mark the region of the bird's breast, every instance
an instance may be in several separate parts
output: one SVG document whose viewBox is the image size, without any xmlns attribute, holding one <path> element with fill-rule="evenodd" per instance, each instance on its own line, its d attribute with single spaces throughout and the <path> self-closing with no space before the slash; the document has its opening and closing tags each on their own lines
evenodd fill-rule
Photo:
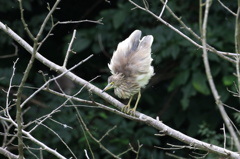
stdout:
<svg viewBox="0 0 240 159">
<path fill-rule="evenodd" d="M 114 89 L 114 90 L 115 96 L 116 94 L 119 98 L 126 99 L 127 99 L 134 95 L 140 91 L 140 87 L 136 86 L 132 86 L 128 85 L 130 86 L 120 86 Z"/>
</svg>

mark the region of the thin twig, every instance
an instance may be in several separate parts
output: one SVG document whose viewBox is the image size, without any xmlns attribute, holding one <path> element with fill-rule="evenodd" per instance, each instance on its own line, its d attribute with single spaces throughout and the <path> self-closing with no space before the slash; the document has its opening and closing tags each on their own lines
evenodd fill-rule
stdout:
<svg viewBox="0 0 240 159">
<path fill-rule="evenodd" d="M 163 7 L 159 16 L 160 19 L 162 16 L 168 1 L 169 0 L 165 0 Z"/>
<path fill-rule="evenodd" d="M 64 70 L 64 72 L 54 78 L 51 79 L 46 82 L 37 90 L 28 97 L 21 105 L 22 108 L 30 99 L 31 99 L 38 93 L 46 87 L 46 85 L 47 85 L 51 82 L 63 76 L 74 69 L 80 65 L 85 62 L 93 56 L 94 55 L 91 55 L 89 56 L 85 59 L 81 61 L 77 64 L 75 65 L 71 68 L 67 70 L 65 68 L 61 68 L 61 70 Z"/>
<path fill-rule="evenodd" d="M 163 23 L 165 25 L 171 29 L 176 32 L 184 38 L 188 40 L 190 42 L 197 47 L 202 49 L 203 47 L 203 46 L 199 44 L 189 37 L 182 32 L 178 29 L 173 26 L 161 18 L 160 18 L 155 14 L 149 10 L 146 9 L 140 6 L 131 0 L 127 0 L 138 8 L 148 13 L 154 17 L 159 21 Z M 228 53 L 216 50 L 215 48 L 209 46 L 208 48 L 207 46 L 207 49 L 218 55 L 228 61 L 235 64 L 235 61 L 232 59 L 228 57 L 222 55 L 226 54 L 226 55 L 230 53 Z M 237 55 L 235 54 L 234 54 L 235 56 Z M 166 7 L 167 9 L 167 6 Z"/>
<path fill-rule="evenodd" d="M 0 56 L 0 59 L 7 58 L 9 58 L 14 57 L 18 55 L 18 46 L 14 43 L 11 44 L 14 46 L 15 50 L 13 54 Z"/>
<path fill-rule="evenodd" d="M 97 143 L 98 143 L 101 148 L 113 157 L 117 159 L 119 159 L 121 158 L 117 156 L 110 151 L 103 145 L 102 144 L 99 140 L 94 137 L 87 127 L 80 114 L 78 110 L 77 109 L 77 113 L 78 119 L 80 124 L 83 125 L 83 126 L 85 130 L 92 139 Z"/>
<path fill-rule="evenodd" d="M 117 126 L 116 125 L 114 126 L 105 133 L 99 140 L 100 143 L 107 135 L 109 135 L 110 132 L 114 130 Z"/>
<path fill-rule="evenodd" d="M 72 101 L 70 100 L 81 92 L 83 88 L 81 89 L 76 93 L 72 96 L 70 96 L 62 103 L 64 104 L 62 104 L 56 108 L 50 113 L 46 115 L 47 116 L 43 118 L 45 119 L 42 119 L 39 123 L 41 124 L 42 123 L 46 120 L 51 117 L 51 115 L 59 111 L 59 109 L 65 105 L 68 101 Z M 30 130 L 29 132 L 31 132 L 36 129 L 39 125 L 39 124 L 37 125 Z M 55 80 L 60 77 L 59 76 L 61 77 L 61 74 L 53 79 Z"/>
<path fill-rule="evenodd" d="M 24 130 L 22 131 L 25 136 L 29 138 L 28 139 L 40 146 L 45 150 L 49 152 L 53 155 L 60 159 L 68 159 L 55 150 L 49 147 L 42 142 L 38 140 L 34 137 L 28 132 Z"/>
<path fill-rule="evenodd" d="M 18 0 L 19 2 L 19 6 L 20 10 L 21 20 L 23 24 L 24 28 L 26 31 L 29 37 L 34 41 L 34 37 L 30 30 L 29 29 L 27 24 L 24 18 L 24 10 L 22 4 L 22 0 Z"/>
<path fill-rule="evenodd" d="M 70 41 L 67 51 L 66 56 L 64 60 L 63 67 L 66 68 L 69 56 L 69 55 L 71 51 L 74 40 L 76 37 L 76 30 L 74 29 L 71 41 Z"/>
<path fill-rule="evenodd" d="M 219 0 L 217 1 L 228 11 L 235 16 L 237 16 L 237 14 L 235 13 L 225 5 Z"/>
<path fill-rule="evenodd" d="M 198 140 L 184 134 L 176 130 L 175 130 L 161 122 L 151 117 L 146 115 L 139 112 L 136 112 L 136 118 L 125 114 L 113 109 L 112 110 L 113 113 L 117 113 L 121 116 L 132 120 L 136 120 L 140 122 L 155 128 L 160 131 L 163 131 L 165 134 L 185 143 L 190 145 L 194 144 L 194 147 L 201 149 L 201 150 L 210 151 L 217 154 L 234 159 L 239 159 L 240 155 L 238 153 L 225 149 L 221 148 L 221 147 Z M 102 90 L 96 87 L 87 81 L 81 78 L 70 72 L 69 71 L 66 75 L 66 76 L 71 79 L 78 84 L 82 85 L 86 85 L 86 89 L 91 89 L 91 91 L 111 104 L 121 110 L 124 105 L 114 98 L 106 93 L 102 93 Z M 2 23 L 0 21 L 0 30 L 2 30 L 18 43 L 31 54 L 33 49 L 28 43 L 9 28 Z M 53 70 L 60 72 L 64 72 L 59 65 L 57 65 L 51 61 L 50 61 L 41 55 L 42 54 L 37 53 L 36 58 L 45 65 Z M 104 109 L 108 110 L 107 108 Z"/>
<path fill-rule="evenodd" d="M 189 27 L 183 22 L 181 18 L 176 15 L 168 5 L 166 5 L 167 10 L 168 10 L 173 17 L 181 24 L 184 29 L 185 29 L 197 39 L 200 41 L 203 39 L 198 35 Z M 227 56 L 239 56 L 235 53 L 233 53 L 225 52 L 217 50 L 211 46 L 207 44 L 207 48 L 210 52 L 211 51 L 219 56 L 224 59 L 233 63 L 235 63 L 235 62 L 232 58 L 228 57 Z M 201 4 L 202 0 L 199 0 L 199 23 L 200 33 L 203 34 L 201 33 L 202 29 L 202 8 L 203 4 L 202 3 Z M 164 5 L 164 1 L 162 0 L 161 1 Z M 228 55 L 226 56 L 224 55 Z"/>
<path fill-rule="evenodd" d="M 45 18 L 40 28 L 38 33 L 37 34 L 36 38 L 35 38 L 37 42 L 39 40 L 40 36 L 41 36 L 44 29 L 48 21 L 51 17 L 53 13 L 56 9 L 61 0 L 56 0 L 55 4 L 54 5 L 51 9 L 48 14 Z"/>
<path fill-rule="evenodd" d="M 171 153 L 166 152 L 166 155 L 177 159 L 188 159 L 186 158 L 185 158 L 175 155 Z"/>
<path fill-rule="evenodd" d="M 39 124 L 43 126 L 46 128 L 52 132 L 52 133 L 56 135 L 65 146 L 73 156 L 75 159 L 77 159 L 77 157 L 76 156 L 67 144 L 59 135 L 60 134 L 58 134 L 52 129 L 46 125 L 42 123 Z"/>
<path fill-rule="evenodd" d="M 237 54 L 240 54 L 240 18 L 239 20 L 240 16 L 240 4 L 239 4 L 240 2 L 238 1 L 238 8 L 236 17 L 235 32 L 235 50 Z M 237 80 L 237 84 L 238 90 L 239 90 L 240 90 L 240 70 L 239 67 L 240 61 L 240 57 L 238 56 L 236 56 L 236 66 Z M 240 91 L 238 92 L 238 96 L 240 96 Z"/>
<path fill-rule="evenodd" d="M 237 109 L 226 104 L 224 104 L 222 105 L 233 110 L 239 113 L 240 113 L 240 110 Z"/>
<path fill-rule="evenodd" d="M 91 153 L 93 159 L 95 159 L 95 157 L 90 144 L 87 136 L 86 131 L 83 126 L 84 125 L 80 124 L 82 130 L 85 138 L 86 140 L 87 145 Z M 84 150 L 86 155 L 87 151 Z"/>
<path fill-rule="evenodd" d="M 68 24 L 75 23 L 73 24 L 78 23 L 87 22 L 99 24 L 103 25 L 102 20 L 102 18 L 96 21 L 90 20 L 86 20 L 72 21 L 66 21 L 60 22 L 60 21 L 56 23 L 59 24 Z"/>
<path fill-rule="evenodd" d="M 12 87 L 12 83 L 15 73 L 16 67 L 16 63 L 17 63 L 19 59 L 17 58 L 18 59 L 14 62 L 12 75 L 9 82 L 9 87 L 7 91 L 6 102 L 6 107 L 4 112 L 9 119 L 10 119 L 12 123 L 15 123 L 12 118 L 9 112 L 9 108 L 10 102 L 9 103 L 11 89 Z"/>
<path fill-rule="evenodd" d="M 224 147 L 222 148 L 226 148 L 226 135 L 225 128 L 225 124 L 223 124 L 223 128 L 220 129 L 223 130 L 224 140 Z"/>
<path fill-rule="evenodd" d="M 21 98 L 23 90 L 23 86 L 25 85 L 26 81 L 27 80 L 31 69 L 35 60 L 35 58 L 37 51 L 38 40 L 40 37 L 45 27 L 47 22 L 56 8 L 60 0 L 57 0 L 54 5 L 54 6 L 50 11 L 43 22 L 37 35 L 36 38 L 33 36 L 28 27 L 26 22 L 25 21 L 23 12 L 24 10 L 22 4 L 22 0 L 19 0 L 19 4 L 21 15 L 21 19 L 25 29 L 29 36 L 32 40 L 34 42 L 33 46 L 31 59 L 30 59 L 26 69 L 25 70 L 24 75 L 19 86 L 17 93 L 17 98 L 16 103 L 17 111 L 16 115 L 17 125 L 18 143 L 19 159 L 23 159 L 24 154 L 23 153 L 23 145 L 22 131 L 23 129 L 22 125 L 23 121 L 22 117 L 22 113 Z"/>
<path fill-rule="evenodd" d="M 90 159 L 87 153 L 87 151 L 88 150 L 84 149 L 85 155 L 87 158 L 88 159 Z"/>
</svg>

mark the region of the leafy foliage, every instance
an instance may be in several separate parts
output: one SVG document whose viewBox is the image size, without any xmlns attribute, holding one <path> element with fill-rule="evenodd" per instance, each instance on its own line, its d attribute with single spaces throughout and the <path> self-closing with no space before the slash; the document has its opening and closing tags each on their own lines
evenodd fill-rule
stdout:
<svg viewBox="0 0 240 159">
<path fill-rule="evenodd" d="M 154 117 L 158 115 L 163 122 L 182 132 L 205 141 L 222 146 L 223 136 L 218 132 L 223 122 L 216 107 L 207 82 L 201 55 L 202 51 L 166 26 L 162 24 L 145 12 L 136 9 L 127 1 L 99 2 L 93 0 L 87 1 L 61 2 L 61 9 L 54 14 L 54 20 L 59 21 L 76 19 L 98 19 L 103 18 L 104 25 L 98 25 L 87 23 L 83 23 L 71 25 L 59 25 L 54 30 L 54 36 L 49 37 L 40 50 L 41 54 L 54 62 L 61 64 L 65 55 L 68 44 L 72 36 L 73 29 L 77 29 L 77 36 L 72 49 L 78 53 L 70 55 L 69 67 L 80 61 L 91 54 L 95 56 L 73 72 L 87 80 L 100 75 L 102 76 L 93 82 L 100 88 L 105 87 L 109 73 L 107 65 L 118 43 L 127 37 L 133 30 L 138 29 L 142 30 L 143 34 L 151 34 L 155 37 L 152 49 L 153 62 L 156 74 L 147 88 L 143 90 L 142 96 L 138 110 Z M 102 142 L 113 154 L 118 154 L 128 149 L 130 143 L 137 150 L 137 142 L 144 145 L 141 149 L 139 158 L 166 158 L 164 152 L 153 147 L 160 146 L 165 147 L 167 143 L 175 143 L 176 141 L 167 137 L 161 137 L 153 136 L 158 132 L 154 129 L 120 117 L 112 113 L 97 109 L 82 106 L 80 102 L 79 110 L 89 129 L 97 139 L 101 138 L 108 130 L 117 124 L 117 128 L 110 132 Z M 43 123 L 59 134 L 77 156 L 79 158 L 84 158 L 84 149 L 90 150 L 86 142 L 88 139 L 96 159 L 111 157 L 104 151 L 89 136 L 85 137 L 76 116 L 76 112 L 73 108 L 64 107 L 51 118 L 59 122 L 64 123 L 72 128 L 65 128 L 50 119 Z M 214 1 L 218 5 L 212 5 L 209 18 L 208 43 L 219 50 L 234 52 L 234 17 Z M 222 100 L 226 103 L 235 105 L 238 99 L 231 96 L 227 89 L 235 91 L 234 81 L 236 81 L 234 66 L 228 62 L 213 54 L 209 53 L 213 77 L 216 83 Z M 199 34 L 198 1 L 181 1 L 170 1 L 168 5 L 192 30 Z M 44 91 L 34 98 L 42 103 L 47 107 L 40 107 L 36 104 L 30 102 L 28 111 L 24 117 L 24 122 L 28 122 L 48 113 L 63 103 L 64 99 L 52 95 Z M 22 37 L 29 41 L 22 25 L 17 2 L 13 1 L 0 1 L 0 19 Z M 36 33 L 48 11 L 45 2 L 36 1 L 24 1 L 25 17 L 31 30 Z M 34 136 L 43 141 L 48 145 L 55 148 L 63 154 L 71 156 L 70 152 L 60 143 L 59 138 L 48 129 L 43 126 L 33 132 Z M 6 89 L 11 75 L 12 63 L 16 58 L 0 59 L 0 86 Z M 42 76 L 36 72 L 42 70 L 50 75 L 55 74 L 37 61 L 28 81 L 28 86 L 40 87 L 44 82 Z M 29 55 L 18 45 L 20 59 L 14 80 L 15 84 L 19 83 L 28 60 Z M 0 55 L 6 55 L 13 52 L 12 41 L 6 34 L 0 32 Z M 106 104 L 103 100 L 84 89 L 78 96 L 84 99 L 93 99 L 98 102 Z M 162 16 L 168 22 L 190 36 L 186 31 L 182 30 L 180 25 L 166 10 Z M 158 1 L 149 1 L 149 9 L 156 13 L 160 13 L 163 5 Z M 0 92 L 0 106 L 4 106 L 5 93 Z M 135 153 L 131 152 L 122 156 L 127 159 L 136 157 Z M 235 10 L 234 2 L 226 1 L 226 5 Z M 230 111 L 230 117 L 234 117 L 239 122 L 239 112 L 233 116 Z M 75 86 L 71 91 L 72 93 L 79 90 L 82 86 Z M 30 142 L 26 144 L 33 147 L 37 145 Z M 30 95 L 31 91 L 26 88 L 25 93 Z M 44 152 L 44 156 L 49 158 L 48 154 Z M 45 28 L 45 36 L 49 28 Z M 142 0 L 136 3 L 142 4 Z M 28 157 L 32 155 L 27 153 Z"/>
</svg>

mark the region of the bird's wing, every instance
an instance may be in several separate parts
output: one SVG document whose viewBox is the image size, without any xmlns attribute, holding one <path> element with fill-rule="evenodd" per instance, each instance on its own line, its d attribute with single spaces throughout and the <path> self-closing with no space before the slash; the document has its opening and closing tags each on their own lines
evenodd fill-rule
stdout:
<svg viewBox="0 0 240 159">
<path fill-rule="evenodd" d="M 152 66 L 151 65 L 152 60 L 153 60 L 151 56 L 151 48 L 153 40 L 153 36 L 151 35 L 146 35 L 148 36 L 144 36 L 140 42 L 138 47 L 137 49 L 132 55 L 129 59 L 128 62 L 129 62 L 125 69 L 127 69 L 131 70 L 133 75 L 145 74 L 149 72 Z"/>
<path fill-rule="evenodd" d="M 126 65 L 128 64 L 128 60 L 131 55 L 136 51 L 138 47 L 140 42 L 141 32 L 140 30 L 135 30 L 128 38 L 118 44 L 116 51 L 114 51 L 110 64 L 108 64 L 109 68 L 110 69 L 112 74 L 121 73 L 126 75 L 128 70 L 125 70 Z"/>
<path fill-rule="evenodd" d="M 151 65 L 152 60 L 151 55 L 151 47 L 153 40 L 153 36 L 149 35 L 143 37 L 141 41 L 140 39 L 141 35 L 141 31 L 139 30 L 135 30 L 128 38 L 118 44 L 117 50 L 114 53 L 110 63 L 109 66 L 110 69 L 112 74 L 121 73 L 125 76 L 128 77 L 133 77 L 133 75 L 145 74 L 149 72 L 149 69 L 153 69 Z"/>
</svg>

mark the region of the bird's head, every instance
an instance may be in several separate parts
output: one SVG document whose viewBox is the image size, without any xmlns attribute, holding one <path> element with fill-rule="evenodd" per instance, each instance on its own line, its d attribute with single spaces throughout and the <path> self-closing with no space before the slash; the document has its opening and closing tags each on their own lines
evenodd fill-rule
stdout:
<svg viewBox="0 0 240 159">
<path fill-rule="evenodd" d="M 104 88 L 102 92 L 104 92 L 110 89 L 119 87 L 123 82 L 123 75 L 121 74 L 115 74 L 111 75 L 108 79 L 108 85 Z"/>
</svg>

